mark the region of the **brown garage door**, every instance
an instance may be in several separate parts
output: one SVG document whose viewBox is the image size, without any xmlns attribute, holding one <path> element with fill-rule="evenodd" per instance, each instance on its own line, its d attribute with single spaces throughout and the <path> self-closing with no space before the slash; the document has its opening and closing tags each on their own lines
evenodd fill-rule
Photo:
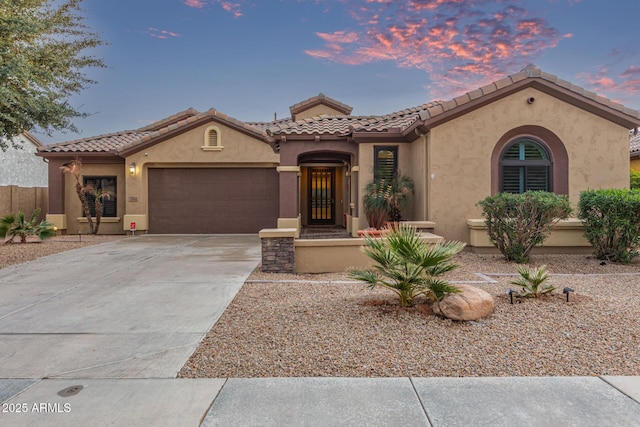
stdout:
<svg viewBox="0 0 640 427">
<path fill-rule="evenodd" d="M 201 234 L 216 233 L 255 233 L 264 228 L 274 228 L 277 222 L 279 203 L 279 186 L 278 175 L 275 169 L 245 169 L 237 168 L 205 169 L 170 169 L 149 169 L 149 233 Z"/>
</svg>

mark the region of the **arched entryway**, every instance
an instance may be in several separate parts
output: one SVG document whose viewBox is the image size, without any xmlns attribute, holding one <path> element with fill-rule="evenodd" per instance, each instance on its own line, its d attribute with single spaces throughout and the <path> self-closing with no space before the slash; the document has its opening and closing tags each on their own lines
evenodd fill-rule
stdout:
<svg viewBox="0 0 640 427">
<path fill-rule="evenodd" d="M 302 227 L 316 227 L 320 226 L 335 227 L 346 227 L 346 219 L 350 212 L 351 189 L 350 174 L 352 161 L 351 154 L 336 152 L 308 152 L 298 156 L 298 164 L 300 168 L 300 192 L 299 205 Z"/>
</svg>

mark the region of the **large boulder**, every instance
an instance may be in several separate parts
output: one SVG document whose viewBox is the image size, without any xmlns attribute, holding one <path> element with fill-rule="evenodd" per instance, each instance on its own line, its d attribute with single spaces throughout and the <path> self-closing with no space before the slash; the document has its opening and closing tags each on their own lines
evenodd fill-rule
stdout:
<svg viewBox="0 0 640 427">
<path fill-rule="evenodd" d="M 440 301 L 434 303 L 432 309 L 435 314 L 438 314 L 450 319 L 468 321 L 480 319 L 490 315 L 494 310 L 494 299 L 489 293 L 481 289 L 467 285 L 453 285 L 460 290 L 460 293 L 448 294 Z"/>
</svg>

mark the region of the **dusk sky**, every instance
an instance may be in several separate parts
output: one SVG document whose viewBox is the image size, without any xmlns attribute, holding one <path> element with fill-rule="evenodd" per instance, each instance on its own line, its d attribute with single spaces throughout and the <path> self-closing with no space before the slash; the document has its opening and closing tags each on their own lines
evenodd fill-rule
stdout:
<svg viewBox="0 0 640 427">
<path fill-rule="evenodd" d="M 632 108 L 640 109 L 640 26 L 636 25 L 640 12 L 639 0 L 358 0 L 354 1 L 336 0 L 84 0 L 88 26 L 110 44 L 94 52 L 104 59 L 109 68 L 89 70 L 88 75 L 99 82 L 71 99 L 71 104 L 92 116 L 74 121 L 81 133 L 34 134 L 46 144 L 141 127 L 191 107 L 201 111 L 213 108 L 243 121 L 268 121 L 289 116 L 289 106 L 321 93 L 352 106 L 355 115 L 385 114 L 436 100 L 447 100 L 522 69 L 529 63 Z"/>
</svg>

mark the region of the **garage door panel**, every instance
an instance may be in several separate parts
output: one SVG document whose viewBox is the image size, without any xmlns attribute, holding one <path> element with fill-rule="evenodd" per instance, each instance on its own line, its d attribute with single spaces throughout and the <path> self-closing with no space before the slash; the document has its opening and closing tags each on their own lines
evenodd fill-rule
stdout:
<svg viewBox="0 0 640 427">
<path fill-rule="evenodd" d="M 264 228 L 272 228 L 276 226 L 279 207 L 279 188 L 278 175 L 275 169 L 223 169 L 149 169 L 149 233 L 255 233 Z"/>
</svg>

